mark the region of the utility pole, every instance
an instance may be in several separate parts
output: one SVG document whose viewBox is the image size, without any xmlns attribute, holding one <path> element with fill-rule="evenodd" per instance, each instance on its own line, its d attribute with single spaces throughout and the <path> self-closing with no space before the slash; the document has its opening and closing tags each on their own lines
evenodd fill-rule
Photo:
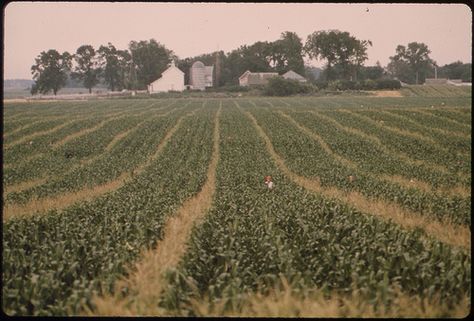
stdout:
<svg viewBox="0 0 474 321">
<path fill-rule="evenodd" d="M 214 87 L 219 87 L 220 84 L 221 70 L 220 54 L 219 49 L 219 44 L 217 44 L 217 48 L 215 60 L 215 82 Z"/>
</svg>

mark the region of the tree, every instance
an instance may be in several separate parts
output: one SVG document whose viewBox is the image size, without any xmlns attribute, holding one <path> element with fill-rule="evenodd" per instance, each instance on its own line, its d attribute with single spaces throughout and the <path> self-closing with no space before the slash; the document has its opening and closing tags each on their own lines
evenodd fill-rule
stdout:
<svg viewBox="0 0 474 321">
<path fill-rule="evenodd" d="M 271 65 L 272 53 L 272 47 L 271 43 L 259 41 L 249 46 L 241 46 L 242 67 L 243 67 L 242 73 L 248 70 L 262 72 L 272 71 L 273 69 Z M 240 72 L 239 76 L 242 74 Z"/>
<path fill-rule="evenodd" d="M 81 80 L 83 83 L 84 87 L 88 89 L 90 94 L 92 92 L 92 88 L 98 84 L 99 82 L 100 69 L 96 57 L 96 53 L 94 49 L 91 45 L 83 45 L 78 48 L 74 57 L 76 64 L 72 77 Z"/>
<path fill-rule="evenodd" d="M 274 68 L 279 74 L 292 70 L 302 75 L 304 74 L 304 63 L 302 53 L 303 55 L 303 46 L 301 38 L 299 38 L 297 34 L 293 32 L 286 31 L 281 34 L 281 38 L 275 42 L 271 43 L 272 59 L 272 63 Z"/>
<path fill-rule="evenodd" d="M 426 44 L 422 43 L 412 42 L 407 45 L 409 46 L 398 45 L 396 49 L 396 54 L 390 58 L 389 68 L 395 76 L 401 79 L 407 75 L 403 74 L 409 69 L 413 74 L 415 79 L 415 84 L 419 84 L 420 80 L 424 81 L 426 75 L 433 67 L 435 63 L 429 56 L 431 52 L 428 48 Z"/>
<path fill-rule="evenodd" d="M 174 57 L 173 52 L 165 47 L 165 46 L 159 43 L 154 39 L 150 39 L 150 41 L 142 41 L 138 42 L 134 41 L 130 41 L 129 48 L 134 68 L 129 71 L 132 73 L 136 71 L 137 86 L 140 88 L 146 88 L 146 86 L 161 76 L 162 72 L 166 70 L 169 64 Z"/>
<path fill-rule="evenodd" d="M 375 80 L 379 79 L 383 77 L 385 72 L 383 68 L 377 60 L 377 62 L 375 66 L 364 66 L 360 68 L 360 77 L 363 81 L 364 80 L 368 79 Z"/>
<path fill-rule="evenodd" d="M 120 90 L 126 87 L 128 74 L 128 70 L 130 69 L 131 57 L 127 50 L 118 50 L 110 43 L 106 46 L 100 46 L 99 50 L 97 51 L 99 55 L 99 62 L 102 73 L 101 74 L 103 77 L 105 82 L 112 91 L 116 90 Z"/>
<path fill-rule="evenodd" d="M 467 63 L 465 64 L 460 61 L 457 61 L 450 64 L 447 64 L 441 67 L 439 67 L 437 73 L 438 77 L 446 78 L 451 79 L 461 79 L 466 82 L 471 82 L 472 78 L 472 63 Z"/>
<path fill-rule="evenodd" d="M 70 70 L 72 57 L 67 51 L 60 55 L 58 51 L 51 49 L 46 52 L 42 52 L 35 59 L 35 63 L 31 68 L 32 73 L 35 83 L 32 87 L 31 92 L 33 94 L 39 93 L 45 94 L 52 90 L 55 96 L 58 90 L 66 85 L 68 71 Z"/>
<path fill-rule="evenodd" d="M 328 31 L 318 31 L 308 36 L 304 48 L 304 50 L 310 58 L 318 59 L 322 59 L 327 61 L 326 75 L 328 80 L 336 78 L 333 72 L 333 66 L 338 65 L 342 78 L 349 79 L 353 74 L 355 77 L 358 69 L 367 58 L 367 47 L 373 43 L 369 40 L 359 40 L 352 36 L 347 32 L 341 32 L 338 30 L 330 30 Z"/>
<path fill-rule="evenodd" d="M 125 88 L 129 90 L 136 87 L 136 72 L 135 67 L 132 63 L 132 57 L 130 53 L 126 50 L 117 50 L 118 63 L 120 74 L 119 90 Z"/>
</svg>

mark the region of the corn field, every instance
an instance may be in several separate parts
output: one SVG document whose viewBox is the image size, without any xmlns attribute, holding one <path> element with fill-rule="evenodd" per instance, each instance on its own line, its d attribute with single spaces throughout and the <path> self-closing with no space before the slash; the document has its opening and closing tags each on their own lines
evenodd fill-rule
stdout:
<svg viewBox="0 0 474 321">
<path fill-rule="evenodd" d="M 98 101 L 9 103 L 4 106 L 3 157 L 3 219 L 2 306 L 7 315 L 102 315 L 101 298 L 108 298 L 134 315 L 241 315 L 253 295 L 267 296 L 284 285 L 297 296 L 321 295 L 321 300 L 357 297 L 358 307 L 369 306 L 375 316 L 410 316 L 410 312 L 401 312 L 400 295 L 419 306 L 422 316 L 464 316 L 470 311 L 471 283 L 470 227 L 471 223 L 471 96 L 441 94 L 437 97 L 416 96 L 396 97 L 328 97 L 188 99 L 117 99 Z M 137 276 L 146 251 L 153 252 L 168 235 L 164 229 L 186 201 L 201 194 L 215 159 L 215 189 L 208 197 L 211 204 L 186 238 L 184 255 L 158 279 L 162 286 L 145 305 L 143 289 L 123 281 Z M 344 299 L 338 299 L 339 316 L 365 316 L 344 310 Z M 263 182 L 265 176 L 271 175 L 275 186 L 270 191 Z"/>
</svg>

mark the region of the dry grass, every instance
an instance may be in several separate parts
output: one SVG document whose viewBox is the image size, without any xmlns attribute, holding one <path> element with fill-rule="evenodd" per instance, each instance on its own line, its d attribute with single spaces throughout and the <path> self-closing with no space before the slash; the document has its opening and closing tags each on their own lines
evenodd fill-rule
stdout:
<svg viewBox="0 0 474 321">
<path fill-rule="evenodd" d="M 37 185 L 43 184 L 48 181 L 49 177 L 41 177 L 43 178 L 38 178 L 33 180 L 27 181 L 12 185 L 8 186 L 9 185 L 5 186 L 4 187 L 3 191 L 4 195 L 8 195 L 10 193 L 17 192 L 33 187 Z"/>
<path fill-rule="evenodd" d="M 166 315 L 166 312 L 157 306 L 162 289 L 166 288 L 166 280 L 164 276 L 165 271 L 176 266 L 187 248 L 186 243 L 191 233 L 192 228 L 207 212 L 211 206 L 215 191 L 216 169 L 219 157 L 219 117 L 221 109 L 215 115 L 215 122 L 213 142 L 213 151 L 207 174 L 207 179 L 200 192 L 193 197 L 185 201 L 173 216 L 169 218 L 164 228 L 164 238 L 156 244 L 156 248 L 147 250 L 141 255 L 142 259 L 135 264 L 129 278 L 120 280 L 116 284 L 116 293 L 120 293 L 119 289 L 126 287 L 133 293 L 132 297 L 122 299 L 117 295 L 113 296 L 95 297 L 94 302 L 96 307 L 95 311 L 87 311 L 88 315 L 130 316 L 143 315 Z"/>
<path fill-rule="evenodd" d="M 95 186 L 91 188 L 84 189 L 77 192 L 63 194 L 55 197 L 43 198 L 31 200 L 26 204 L 22 205 L 10 204 L 3 207 L 3 221 L 7 220 L 13 217 L 18 217 L 43 213 L 53 209 L 61 210 L 79 201 L 90 200 L 106 193 L 117 189 L 125 184 L 126 180 L 130 178 L 130 173 L 124 173 L 115 180 L 102 185 Z"/>
<path fill-rule="evenodd" d="M 89 188 L 83 189 L 79 191 L 46 198 L 34 199 L 25 204 L 21 205 L 13 204 L 4 206 L 3 211 L 3 221 L 7 220 L 13 217 L 41 214 L 53 209 L 60 210 L 72 205 L 77 202 L 93 199 L 107 193 L 115 190 L 126 184 L 132 177 L 141 173 L 157 158 L 171 137 L 179 127 L 184 117 L 188 117 L 192 115 L 192 112 L 181 117 L 176 123 L 166 134 L 159 144 L 155 152 L 145 162 L 130 172 L 123 173 L 116 179 L 107 183 Z"/>
<path fill-rule="evenodd" d="M 282 158 L 276 153 L 270 140 L 251 113 L 242 111 L 252 122 L 258 133 L 264 140 L 268 151 L 282 172 L 297 184 L 309 190 L 327 197 L 340 200 L 352 206 L 362 212 L 379 217 L 385 220 L 390 221 L 408 230 L 419 228 L 426 232 L 427 235 L 442 242 L 470 250 L 471 244 L 471 234 L 469 227 L 452 224 L 448 221 L 438 221 L 401 208 L 399 205 L 385 201 L 369 199 L 357 192 L 352 192 L 348 193 L 336 188 L 322 188 L 317 178 L 310 179 L 296 174 L 289 169 Z"/>
<path fill-rule="evenodd" d="M 289 317 L 346 318 L 426 318 L 438 318 L 447 317 L 462 318 L 467 316 L 470 310 L 470 299 L 466 296 L 451 309 L 438 298 L 431 301 L 415 296 L 409 296 L 398 289 L 394 289 L 394 299 L 390 310 L 383 307 L 377 309 L 355 291 L 350 295 L 339 295 L 333 292 L 328 299 L 317 289 L 305 289 L 301 291 L 295 291 L 283 277 L 281 286 L 276 287 L 264 295 L 259 292 L 243 294 L 241 298 L 241 308 L 225 308 L 225 300 L 212 304 L 207 297 L 200 300 L 193 300 L 190 307 L 198 317 Z"/>
<path fill-rule="evenodd" d="M 403 96 L 400 91 L 396 90 L 381 90 L 379 91 L 371 92 L 369 93 L 373 93 L 375 97 L 403 97 Z"/>
</svg>

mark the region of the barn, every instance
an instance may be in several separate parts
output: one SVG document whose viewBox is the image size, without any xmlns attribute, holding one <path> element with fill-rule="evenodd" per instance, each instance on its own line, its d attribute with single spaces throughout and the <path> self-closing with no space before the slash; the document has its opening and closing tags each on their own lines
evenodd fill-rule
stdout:
<svg viewBox="0 0 474 321">
<path fill-rule="evenodd" d="M 278 73 L 272 72 L 257 72 L 253 73 L 248 70 L 242 74 L 239 78 L 239 85 L 241 86 L 260 85 L 264 85 L 268 83 L 268 79 L 278 76 Z"/>
<path fill-rule="evenodd" d="M 163 72 L 160 78 L 159 78 L 148 85 L 148 92 L 153 93 L 173 91 L 182 91 L 185 89 L 184 80 L 184 73 L 180 69 L 176 67 L 174 61 L 172 61 L 170 67 Z"/>
</svg>

